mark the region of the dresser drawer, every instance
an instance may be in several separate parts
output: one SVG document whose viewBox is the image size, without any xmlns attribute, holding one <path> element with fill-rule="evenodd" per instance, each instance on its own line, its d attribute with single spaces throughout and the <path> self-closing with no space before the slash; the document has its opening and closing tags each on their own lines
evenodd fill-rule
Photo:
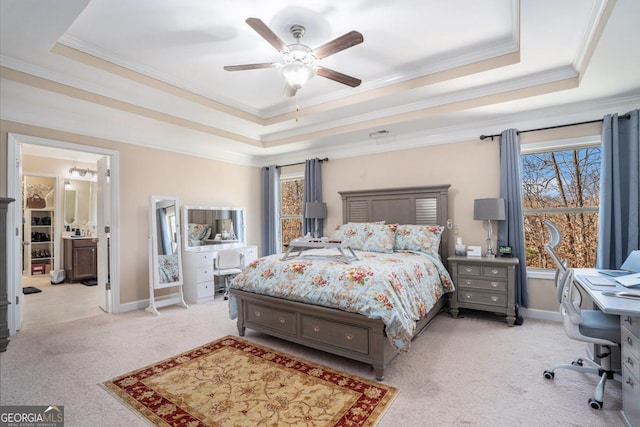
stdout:
<svg viewBox="0 0 640 427">
<path fill-rule="evenodd" d="M 640 339 L 629 331 L 626 327 L 621 327 L 621 342 L 622 350 L 625 350 L 635 357 L 640 359 Z"/>
<path fill-rule="evenodd" d="M 205 282 L 201 282 L 197 284 L 197 299 L 210 298 L 214 296 L 215 291 L 214 286 L 214 282 L 212 281 L 209 281 Z"/>
<path fill-rule="evenodd" d="M 507 302 L 506 294 L 500 293 L 493 293 L 477 291 L 477 292 L 470 291 L 464 290 L 458 290 L 458 301 L 461 303 L 472 303 L 481 304 L 499 307 L 506 307 L 506 300 Z"/>
<path fill-rule="evenodd" d="M 201 283 L 199 282 L 212 281 L 213 279 L 213 267 L 211 264 L 210 266 L 202 267 L 197 268 L 196 273 L 196 282 Z"/>
<path fill-rule="evenodd" d="M 622 382 L 622 394 L 623 410 L 626 418 L 630 421 L 632 426 L 636 426 L 640 425 L 640 404 L 637 403 L 640 402 L 640 380 L 637 378 L 623 371 Z"/>
<path fill-rule="evenodd" d="M 360 352 L 367 355 L 369 351 L 368 334 L 367 329 L 353 326 L 341 323 L 324 320 L 309 316 L 302 316 L 302 337 L 326 344 Z"/>
<path fill-rule="evenodd" d="M 215 252 L 199 252 L 196 256 L 196 267 L 204 267 L 213 266 L 213 260 L 215 257 Z"/>
<path fill-rule="evenodd" d="M 628 348 L 623 347 L 622 352 L 622 357 L 623 371 L 630 374 L 636 378 L 640 380 L 640 365 L 639 358 L 631 353 Z"/>
<path fill-rule="evenodd" d="M 475 265 L 471 265 L 459 264 L 457 268 L 457 271 L 458 275 L 471 276 L 480 276 L 481 274 L 481 266 Z"/>
<path fill-rule="evenodd" d="M 482 276 L 485 277 L 503 278 L 506 279 L 507 277 L 507 268 L 503 267 L 491 266 L 483 266 L 482 269 Z"/>
<path fill-rule="evenodd" d="M 459 289 L 468 288 L 484 289 L 485 290 L 507 291 L 507 282 L 505 281 L 492 280 L 469 278 L 461 278 L 457 284 Z"/>
<path fill-rule="evenodd" d="M 632 317 L 627 315 L 623 315 L 621 318 L 622 322 L 622 326 L 623 326 L 628 329 L 631 333 L 638 337 L 640 337 L 640 317 Z"/>
<path fill-rule="evenodd" d="M 297 331 L 296 322 L 296 314 L 292 312 L 278 310 L 260 305 L 249 303 L 247 305 L 247 322 L 253 322 L 261 326 L 290 334 L 295 335 Z"/>
</svg>

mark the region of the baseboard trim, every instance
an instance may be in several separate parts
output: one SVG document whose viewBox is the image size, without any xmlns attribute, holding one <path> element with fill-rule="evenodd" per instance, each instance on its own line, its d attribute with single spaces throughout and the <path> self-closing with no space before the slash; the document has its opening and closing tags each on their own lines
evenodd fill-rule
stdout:
<svg viewBox="0 0 640 427">
<path fill-rule="evenodd" d="M 562 323 L 562 318 L 561 314 L 557 311 L 552 311 L 535 309 L 519 308 L 517 312 L 525 318 L 544 320 L 552 321 Z"/>
</svg>

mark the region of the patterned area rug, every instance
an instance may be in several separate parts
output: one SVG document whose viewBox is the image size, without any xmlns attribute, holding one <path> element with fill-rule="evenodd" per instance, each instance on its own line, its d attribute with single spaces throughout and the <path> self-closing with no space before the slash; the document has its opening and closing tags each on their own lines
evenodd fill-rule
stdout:
<svg viewBox="0 0 640 427">
<path fill-rule="evenodd" d="M 398 392 L 396 388 L 354 376 L 249 342 L 237 337 L 228 336 L 200 347 L 105 382 L 104 386 L 120 398 L 134 410 L 158 426 L 311 426 L 375 426 Z"/>
</svg>

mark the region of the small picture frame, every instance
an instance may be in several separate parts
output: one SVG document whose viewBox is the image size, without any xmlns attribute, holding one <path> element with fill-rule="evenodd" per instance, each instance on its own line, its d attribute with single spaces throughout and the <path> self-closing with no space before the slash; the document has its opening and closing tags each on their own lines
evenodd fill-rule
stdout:
<svg viewBox="0 0 640 427">
<path fill-rule="evenodd" d="M 467 256 L 470 257 L 481 257 L 482 255 L 482 250 L 481 246 L 474 246 L 470 245 L 468 246 L 467 247 Z"/>
</svg>

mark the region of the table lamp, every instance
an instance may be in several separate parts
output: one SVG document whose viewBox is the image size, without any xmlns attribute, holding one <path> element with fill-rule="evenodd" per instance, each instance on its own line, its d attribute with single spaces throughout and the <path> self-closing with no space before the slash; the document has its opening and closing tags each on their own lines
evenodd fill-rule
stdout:
<svg viewBox="0 0 640 427">
<path fill-rule="evenodd" d="M 506 208 L 505 199 L 501 198 L 488 198 L 486 199 L 476 199 L 474 202 L 474 220 L 486 220 L 488 223 L 488 236 L 486 241 L 487 245 L 487 250 L 486 257 L 490 258 L 494 258 L 496 254 L 494 253 L 493 248 L 492 225 L 492 220 L 506 220 Z"/>
<path fill-rule="evenodd" d="M 304 218 L 310 218 L 315 220 L 315 228 L 314 237 L 316 238 L 321 237 L 318 234 L 318 219 L 322 219 L 326 218 L 327 210 L 326 203 L 322 202 L 307 202 L 305 205 L 305 211 Z"/>
</svg>

